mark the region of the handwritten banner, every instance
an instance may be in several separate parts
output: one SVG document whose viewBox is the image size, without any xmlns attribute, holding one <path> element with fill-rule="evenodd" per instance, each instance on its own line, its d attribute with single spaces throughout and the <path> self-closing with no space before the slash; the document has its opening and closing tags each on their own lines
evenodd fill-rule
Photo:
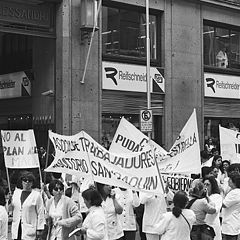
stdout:
<svg viewBox="0 0 240 240">
<path fill-rule="evenodd" d="M 196 112 L 195 109 L 187 122 L 167 155 L 163 158 L 159 164 L 160 171 L 166 173 L 173 173 L 189 175 L 193 173 L 196 174 L 200 173 L 201 166 L 200 153 L 200 148 L 198 131 L 197 124 Z"/>
<path fill-rule="evenodd" d="M 140 152 L 144 150 L 149 148 L 149 143 L 155 152 L 155 156 L 158 162 L 163 156 L 167 155 L 167 151 L 160 146 L 152 140 L 149 141 L 149 138 L 123 117 L 122 118 L 116 132 L 109 150 L 113 152 L 120 153 L 127 153 L 125 154 Z"/>
<path fill-rule="evenodd" d="M 7 168 L 35 168 L 39 167 L 39 161 L 37 148 L 34 134 L 33 130 L 13 131 L 9 131 L 1 130 L 2 142 L 4 154 L 5 164 Z"/>
<path fill-rule="evenodd" d="M 171 189 L 174 190 L 179 190 L 188 189 L 191 181 L 190 174 L 195 173 L 199 173 L 201 168 L 200 163 L 200 151 L 198 133 L 196 115 L 195 109 L 192 114 L 170 151 L 168 152 L 156 143 L 150 139 L 150 144 L 154 149 L 159 168 L 164 182 L 168 181 Z M 139 130 L 133 125 L 124 118 L 122 118 L 120 122 L 110 147 L 110 151 L 118 153 L 123 152 L 127 154 L 134 152 L 142 151 L 149 147 L 149 141 L 147 137 Z"/>
<path fill-rule="evenodd" d="M 144 191 L 153 193 L 157 195 L 163 193 L 155 161 L 150 147 L 144 151 L 137 153 L 120 155 L 107 150 L 99 144 L 91 137 L 83 131 L 73 136 L 63 136 L 49 131 L 49 136 L 55 148 L 55 157 L 53 163 L 44 171 L 55 172 L 62 172 L 74 175 L 78 175 L 87 178 L 91 177 L 94 181 L 125 188 L 130 188 L 139 191 Z"/>
<path fill-rule="evenodd" d="M 219 125 L 220 144 L 221 151 L 221 155 L 224 161 L 225 160 L 230 160 L 232 164 L 233 163 L 240 163 L 240 132 L 222 127 Z"/>
</svg>

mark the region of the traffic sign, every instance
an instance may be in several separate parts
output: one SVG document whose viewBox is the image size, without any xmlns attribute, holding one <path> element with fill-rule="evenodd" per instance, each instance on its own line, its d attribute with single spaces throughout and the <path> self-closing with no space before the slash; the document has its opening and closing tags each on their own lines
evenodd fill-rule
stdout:
<svg viewBox="0 0 240 240">
<path fill-rule="evenodd" d="M 141 110 L 140 113 L 140 130 L 143 132 L 152 132 L 152 110 Z"/>
</svg>

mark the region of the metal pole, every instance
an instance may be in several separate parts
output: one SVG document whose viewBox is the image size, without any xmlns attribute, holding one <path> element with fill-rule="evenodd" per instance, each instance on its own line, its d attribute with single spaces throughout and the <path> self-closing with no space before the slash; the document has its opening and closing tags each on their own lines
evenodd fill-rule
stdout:
<svg viewBox="0 0 240 240">
<path fill-rule="evenodd" d="M 102 3 L 102 0 L 100 0 L 98 5 L 97 12 L 96 16 L 95 17 L 94 25 L 91 35 L 91 37 L 88 50 L 87 53 L 86 61 L 85 63 L 84 70 L 82 78 L 80 82 L 82 84 L 84 84 L 85 80 L 85 77 L 87 69 L 89 59 L 90 55 L 91 47 L 92 47 L 93 39 L 96 27 L 97 27 L 97 22 L 98 18 Z"/>
<path fill-rule="evenodd" d="M 147 109 L 150 110 L 151 108 L 151 94 L 150 92 L 151 88 L 150 75 L 150 46 L 149 29 L 149 0 L 146 0 L 146 61 L 147 59 L 146 67 L 146 71 L 147 89 Z M 148 137 L 151 138 L 151 132 L 148 132 Z"/>
</svg>

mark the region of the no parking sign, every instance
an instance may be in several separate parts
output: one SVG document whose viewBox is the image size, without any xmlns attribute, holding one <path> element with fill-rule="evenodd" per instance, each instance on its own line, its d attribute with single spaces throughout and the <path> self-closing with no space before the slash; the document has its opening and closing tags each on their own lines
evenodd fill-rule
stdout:
<svg viewBox="0 0 240 240">
<path fill-rule="evenodd" d="M 152 110 L 141 110 L 140 113 L 140 127 L 142 132 L 152 132 Z"/>
</svg>

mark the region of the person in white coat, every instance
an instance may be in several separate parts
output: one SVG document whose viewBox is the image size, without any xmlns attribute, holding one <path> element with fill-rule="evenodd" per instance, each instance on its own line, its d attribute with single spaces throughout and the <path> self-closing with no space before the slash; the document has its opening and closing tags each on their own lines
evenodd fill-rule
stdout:
<svg viewBox="0 0 240 240">
<path fill-rule="evenodd" d="M 156 228 L 156 223 L 158 223 L 162 217 L 162 214 L 167 212 L 167 203 L 164 194 L 158 195 L 158 196 L 153 194 L 140 192 L 140 202 L 145 205 L 144 206 L 143 225 L 143 231 L 144 233 L 145 231 L 147 240 L 158 240 L 160 239 L 159 232 Z M 167 196 L 168 200 L 172 200 L 174 194 L 170 191 L 168 191 Z"/>
<path fill-rule="evenodd" d="M 172 210 L 172 212 L 168 212 L 162 215 L 161 219 L 160 220 L 155 226 L 155 228 L 159 235 L 161 235 L 161 240 L 190 240 L 190 234 L 192 226 L 196 219 L 196 217 L 193 211 L 189 209 L 185 209 L 188 199 L 186 192 L 182 191 L 178 191 L 174 196 L 173 200 L 174 206 Z"/>
<path fill-rule="evenodd" d="M 119 188 L 115 188 L 114 190 L 116 193 L 116 195 L 119 195 L 119 202 L 122 207 L 123 207 L 123 211 L 121 215 L 119 215 L 119 216 L 122 226 L 124 232 L 124 236 L 120 239 L 125 240 L 135 240 L 136 233 L 137 227 L 136 222 L 136 218 L 134 212 L 134 208 L 139 206 L 140 204 L 140 200 L 136 192 L 129 189 Z"/>
<path fill-rule="evenodd" d="M 240 233 L 240 199 L 240 176 L 239 172 L 233 172 L 229 174 L 229 185 L 231 188 L 230 192 L 227 194 L 223 201 L 222 218 L 222 228 L 223 240 L 237 240 Z"/>
<path fill-rule="evenodd" d="M 207 190 L 207 194 L 212 202 L 215 204 L 216 212 L 213 214 L 207 214 L 205 218 L 205 223 L 212 227 L 213 227 L 215 234 L 214 240 L 222 240 L 221 230 L 220 217 L 220 211 L 222 207 L 222 203 L 223 199 L 220 193 L 220 190 L 217 182 L 214 176 L 209 176 L 204 178 L 203 177 L 203 182 Z"/>
<path fill-rule="evenodd" d="M 105 215 L 107 223 L 108 240 L 118 240 L 124 235 L 120 219 L 119 220 L 119 215 L 122 214 L 123 209 L 119 202 L 119 198 L 118 200 L 115 193 L 112 189 L 112 186 L 106 185 L 107 184 L 96 183 L 96 187 L 102 198 L 102 205 Z"/>
<path fill-rule="evenodd" d="M 0 188 L 0 240 L 7 240 L 8 238 L 8 215 L 5 207 L 6 203 L 5 194 L 4 190 L 1 186 Z"/>
<path fill-rule="evenodd" d="M 12 229 L 12 239 L 22 240 L 20 239 L 29 240 L 35 240 L 40 238 L 43 230 L 45 222 L 44 211 L 44 206 L 41 194 L 40 192 L 32 189 L 34 185 L 35 181 L 35 176 L 31 172 L 25 171 L 21 174 L 20 180 L 22 185 L 22 189 L 16 188 L 13 194 L 12 199 L 13 216 Z"/>
<path fill-rule="evenodd" d="M 89 211 L 83 223 L 81 228 L 79 230 L 80 233 L 86 235 L 86 240 L 108 240 L 107 227 L 107 225 L 104 211 L 101 205 L 102 201 L 101 195 L 98 192 L 98 191 L 92 188 L 90 188 L 82 192 L 82 196 L 87 207 L 88 207 Z"/>
</svg>

